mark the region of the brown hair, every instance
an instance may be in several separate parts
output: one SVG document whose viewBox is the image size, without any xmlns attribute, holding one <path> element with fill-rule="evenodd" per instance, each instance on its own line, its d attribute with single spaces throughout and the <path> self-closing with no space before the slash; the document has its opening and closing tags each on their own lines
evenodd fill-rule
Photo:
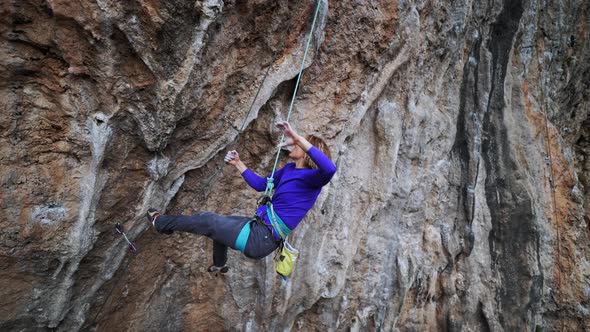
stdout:
<svg viewBox="0 0 590 332">
<path fill-rule="evenodd" d="M 316 136 L 312 135 L 308 135 L 306 138 L 307 142 L 308 141 L 314 146 L 324 153 L 330 160 L 331 158 L 331 154 L 330 149 L 327 143 L 322 139 Z M 304 159 L 304 167 L 317 169 L 318 168 L 316 164 L 311 159 L 308 154 L 305 154 Z"/>
</svg>

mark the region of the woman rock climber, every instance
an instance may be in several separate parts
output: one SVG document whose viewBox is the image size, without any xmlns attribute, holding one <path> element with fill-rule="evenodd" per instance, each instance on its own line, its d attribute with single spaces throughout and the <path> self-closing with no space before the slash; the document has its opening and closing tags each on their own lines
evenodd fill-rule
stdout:
<svg viewBox="0 0 590 332">
<path fill-rule="evenodd" d="M 297 134 L 287 122 L 279 122 L 276 126 L 283 131 L 285 139 L 280 147 L 294 147 L 288 156 L 295 160 L 274 173 L 275 192 L 272 199 L 275 215 L 288 227 L 289 231 L 295 229 L 314 204 L 323 186 L 327 184 L 336 172 L 336 167 L 330 158 L 329 146 L 320 138 L 310 135 L 305 138 Z M 179 231 L 204 235 L 214 240 L 213 253 L 213 263 L 207 271 L 225 273 L 229 270 L 226 264 L 228 247 L 238 250 L 235 243 L 243 227 L 251 227 L 243 252 L 249 258 L 260 259 L 270 254 L 278 248 L 282 239 L 272 225 L 266 206 L 262 205 L 256 211 L 255 217 L 217 215 L 208 211 L 189 216 L 181 215 L 161 215 L 156 209 L 148 209 L 147 216 L 158 232 L 168 234 Z M 246 182 L 254 189 L 260 192 L 266 189 L 267 181 L 249 169 L 241 160 L 237 151 L 230 151 L 225 158 L 225 162 L 236 167 Z"/>
</svg>

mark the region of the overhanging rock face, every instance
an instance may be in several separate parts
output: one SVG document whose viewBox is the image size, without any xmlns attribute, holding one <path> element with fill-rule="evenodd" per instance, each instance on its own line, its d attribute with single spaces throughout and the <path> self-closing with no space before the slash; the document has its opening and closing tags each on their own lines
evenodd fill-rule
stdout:
<svg viewBox="0 0 590 332">
<path fill-rule="evenodd" d="M 323 136 L 330 144 L 338 172 L 304 222 L 293 232 L 293 244 L 302 251 L 293 276 L 287 283 L 276 276 L 272 257 L 253 262 L 236 252 L 230 252 L 230 273 L 224 277 L 207 274 L 213 242 L 192 234 L 159 235 L 150 227 L 143 214 L 151 206 L 176 214 L 206 210 L 223 214 L 252 215 L 258 195 L 243 182 L 235 169 L 222 165 L 227 150 L 236 148 L 247 165 L 260 174 L 270 172 L 279 135 L 272 123 L 286 117 L 311 24 L 316 1 L 105 1 L 26 0 L 2 2 L 0 174 L 0 330 L 191 330 L 302 331 L 318 330 L 483 331 L 581 330 L 590 325 L 590 195 L 590 2 L 556 2 L 516 1 L 323 1 L 291 120 L 298 132 Z M 134 256 L 113 226 L 120 222 L 139 250 Z"/>
</svg>

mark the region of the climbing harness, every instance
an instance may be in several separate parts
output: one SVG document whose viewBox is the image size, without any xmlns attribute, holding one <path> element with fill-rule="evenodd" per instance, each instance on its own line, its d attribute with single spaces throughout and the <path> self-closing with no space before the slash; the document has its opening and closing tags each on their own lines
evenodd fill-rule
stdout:
<svg viewBox="0 0 590 332">
<path fill-rule="evenodd" d="M 268 215 L 273 227 L 278 235 L 283 239 L 286 239 L 291 232 L 292 231 L 275 212 L 271 201 L 266 204 L 267 210 L 267 215 Z"/>
<path fill-rule="evenodd" d="M 253 220 L 250 220 L 243 226 L 235 242 L 235 248 L 243 253 L 244 253 L 248 238 L 249 238 L 250 233 L 251 229 L 250 224 Z"/>
</svg>

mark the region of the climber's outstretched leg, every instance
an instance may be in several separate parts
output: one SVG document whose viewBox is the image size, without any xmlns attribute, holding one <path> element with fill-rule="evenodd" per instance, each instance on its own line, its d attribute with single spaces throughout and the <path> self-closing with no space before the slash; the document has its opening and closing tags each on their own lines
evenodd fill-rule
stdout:
<svg viewBox="0 0 590 332">
<path fill-rule="evenodd" d="M 169 234 L 175 231 L 187 232 L 206 236 L 214 240 L 214 246 L 213 255 L 214 267 L 218 268 L 215 272 L 224 268 L 227 261 L 227 247 L 235 248 L 235 242 L 238 235 L 242 228 L 251 218 L 240 216 L 226 216 L 208 212 L 204 212 L 189 216 L 181 215 L 161 215 L 156 209 L 148 209 L 148 218 L 153 224 L 157 231 L 161 233 Z"/>
</svg>

